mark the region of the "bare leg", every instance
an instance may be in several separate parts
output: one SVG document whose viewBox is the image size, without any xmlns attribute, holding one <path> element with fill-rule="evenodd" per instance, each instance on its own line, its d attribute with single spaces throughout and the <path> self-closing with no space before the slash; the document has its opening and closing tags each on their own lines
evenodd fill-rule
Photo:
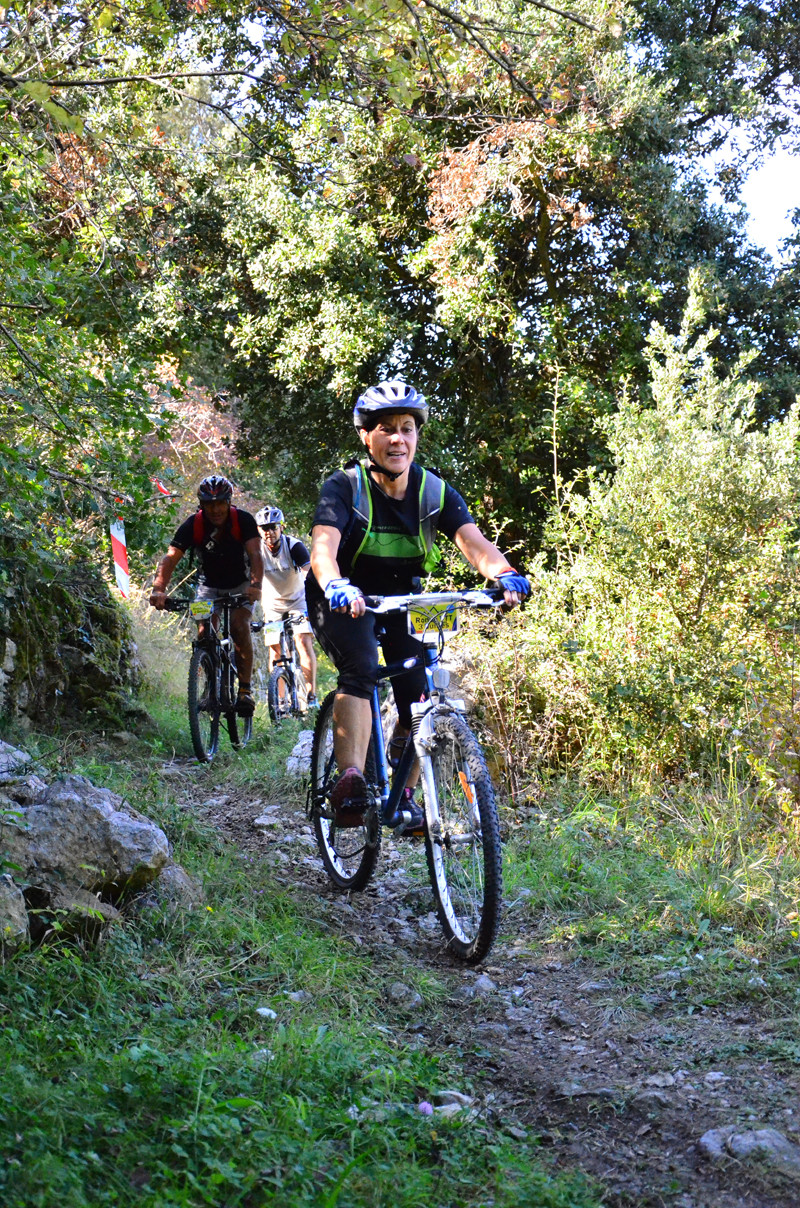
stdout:
<svg viewBox="0 0 800 1208">
<path fill-rule="evenodd" d="M 390 740 L 390 749 L 398 758 L 402 752 L 405 740 L 410 731 L 396 722 L 394 728 L 392 736 Z M 413 788 L 418 784 L 420 773 L 419 761 L 415 758 L 410 770 L 406 783 L 407 788 Z"/>
<path fill-rule="evenodd" d="M 316 673 L 317 665 L 312 634 L 305 633 L 298 635 L 298 653 L 301 666 L 308 690 L 316 696 Z"/>
<path fill-rule="evenodd" d="M 274 667 L 276 661 L 280 656 L 280 644 L 272 645 L 268 647 L 269 654 L 268 659 L 270 673 Z"/>
<path fill-rule="evenodd" d="M 334 731 L 334 745 L 336 760 L 340 773 L 349 767 L 354 767 L 363 773 L 371 735 L 372 717 L 370 701 L 337 692 L 334 703 L 333 715 Z"/>
</svg>

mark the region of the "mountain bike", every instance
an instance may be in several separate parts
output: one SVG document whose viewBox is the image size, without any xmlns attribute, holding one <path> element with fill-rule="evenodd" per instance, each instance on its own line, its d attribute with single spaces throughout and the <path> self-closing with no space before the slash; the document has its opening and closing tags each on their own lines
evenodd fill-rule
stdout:
<svg viewBox="0 0 800 1208">
<path fill-rule="evenodd" d="M 278 723 L 291 716 L 298 717 L 306 712 L 306 687 L 294 636 L 294 625 L 306 619 L 304 613 L 284 612 L 280 622 L 265 622 L 265 640 L 268 645 L 280 644 L 280 656 L 276 659 L 269 677 L 267 689 L 267 699 L 269 714 L 273 722 Z"/>
<path fill-rule="evenodd" d="M 383 826 L 395 830 L 411 817 L 401 809 L 402 794 L 415 761 L 419 760 L 425 812 L 425 855 L 438 918 L 451 952 L 470 964 L 478 964 L 488 953 L 496 936 L 502 905 L 501 841 L 495 795 L 482 750 L 466 719 L 464 702 L 448 697 L 450 672 L 440 664 L 446 636 L 456 630 L 458 607 L 500 607 L 504 593 L 495 590 L 448 592 L 366 599 L 368 610 L 378 615 L 404 611 L 409 615 L 410 630 L 424 641 L 421 655 L 384 667 L 372 698 L 372 733 L 364 773 L 367 784 L 366 807 L 361 826 L 336 827 L 329 795 L 340 774 L 333 749 L 333 692 L 322 703 L 314 731 L 308 807 L 323 865 L 334 886 L 347 891 L 363 890 L 373 875 L 379 856 Z M 422 664 L 428 681 L 429 699 L 411 705 L 412 730 L 391 778 L 381 720 L 380 687 L 390 678 Z"/>
<path fill-rule="evenodd" d="M 247 603 L 246 597 L 239 595 L 224 595 L 213 601 L 199 600 L 192 601 L 170 598 L 165 601 L 165 609 L 174 612 L 186 611 L 203 630 L 193 642 L 188 677 L 188 707 L 190 731 L 195 755 L 200 762 L 211 762 L 218 752 L 221 720 L 224 719 L 232 746 L 236 749 L 244 748 L 252 734 L 252 716 L 237 714 L 238 677 L 233 641 L 230 630 L 230 615 L 233 610 Z M 251 630 L 258 633 L 263 627 L 263 622 L 251 622 Z M 220 618 L 217 626 L 210 621 L 214 613 Z"/>
</svg>

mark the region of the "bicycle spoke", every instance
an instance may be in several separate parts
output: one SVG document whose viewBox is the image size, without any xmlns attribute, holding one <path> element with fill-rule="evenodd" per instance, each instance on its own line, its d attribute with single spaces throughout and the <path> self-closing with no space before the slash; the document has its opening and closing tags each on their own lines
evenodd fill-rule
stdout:
<svg viewBox="0 0 800 1208">
<path fill-rule="evenodd" d="M 423 769 L 423 785 L 429 817 L 436 820 L 426 836 L 426 853 L 440 921 L 453 951 L 471 963 L 483 959 L 491 946 L 498 926 L 501 896 L 501 873 L 499 827 L 491 784 L 479 744 L 462 718 L 444 713 L 434 720 L 436 744 Z"/>
<path fill-rule="evenodd" d="M 329 794 L 339 775 L 333 748 L 333 705 L 335 693 L 331 693 L 324 702 L 317 717 L 312 750 L 312 800 L 311 813 L 315 834 L 325 870 L 333 883 L 340 889 L 355 891 L 364 888 L 371 878 L 379 856 L 381 835 L 376 808 L 372 807 L 366 812 L 363 824 L 355 827 L 336 827 L 330 812 Z M 370 767 L 375 765 L 368 759 L 367 780 Z"/>
</svg>

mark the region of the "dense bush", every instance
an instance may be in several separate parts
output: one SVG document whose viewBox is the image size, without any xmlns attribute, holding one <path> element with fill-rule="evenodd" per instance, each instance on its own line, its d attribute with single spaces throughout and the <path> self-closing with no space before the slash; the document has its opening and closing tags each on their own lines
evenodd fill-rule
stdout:
<svg viewBox="0 0 800 1208">
<path fill-rule="evenodd" d="M 566 767 L 580 756 L 583 770 L 617 778 L 648 778 L 708 764 L 735 750 L 778 779 L 793 771 L 792 674 L 796 598 L 797 408 L 762 430 L 754 424 L 755 387 L 746 377 L 746 360 L 725 378 L 718 373 L 711 352 L 716 332 L 693 336 L 703 311 L 694 297 L 677 338 L 656 325 L 648 341 L 652 399 L 644 403 L 623 395 L 618 413 L 603 424 L 617 467 L 612 480 L 590 472 L 585 482 L 559 485 L 559 502 L 549 529 L 553 558 L 536 565 L 534 599 L 485 649 L 477 642 L 472 653 L 478 667 L 489 657 L 500 682 L 496 696 L 484 671 L 474 677 L 482 706 L 511 769 L 515 790 L 522 793 L 537 764 Z"/>
</svg>

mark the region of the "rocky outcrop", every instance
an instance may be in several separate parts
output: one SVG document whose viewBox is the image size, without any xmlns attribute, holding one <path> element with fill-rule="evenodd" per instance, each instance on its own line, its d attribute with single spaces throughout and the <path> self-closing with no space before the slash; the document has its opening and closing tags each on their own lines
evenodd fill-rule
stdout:
<svg viewBox="0 0 800 1208">
<path fill-rule="evenodd" d="M 26 943 L 29 938 L 29 930 L 27 908 L 23 893 L 7 872 L 0 876 L 0 947 L 5 951 L 15 951 Z"/>
<path fill-rule="evenodd" d="M 182 870 L 171 862 L 167 838 L 162 830 L 117 795 L 94 785 L 83 776 L 68 776 L 48 784 L 32 769 L 26 754 L 0 742 L 0 944 L 6 954 L 30 941 L 34 943 L 56 931 L 92 940 L 120 916 L 117 907 L 126 898 L 165 875 L 164 896 L 173 898 L 182 884 Z"/>
<path fill-rule="evenodd" d="M 141 711 L 134 700 L 140 677 L 140 666 L 127 615 L 97 567 L 88 562 L 65 568 L 57 582 L 28 581 L 31 573 L 11 559 L 7 567 L 7 579 L 0 589 L 0 713 L 44 722 L 58 714 L 80 713 L 120 726 Z"/>
</svg>

